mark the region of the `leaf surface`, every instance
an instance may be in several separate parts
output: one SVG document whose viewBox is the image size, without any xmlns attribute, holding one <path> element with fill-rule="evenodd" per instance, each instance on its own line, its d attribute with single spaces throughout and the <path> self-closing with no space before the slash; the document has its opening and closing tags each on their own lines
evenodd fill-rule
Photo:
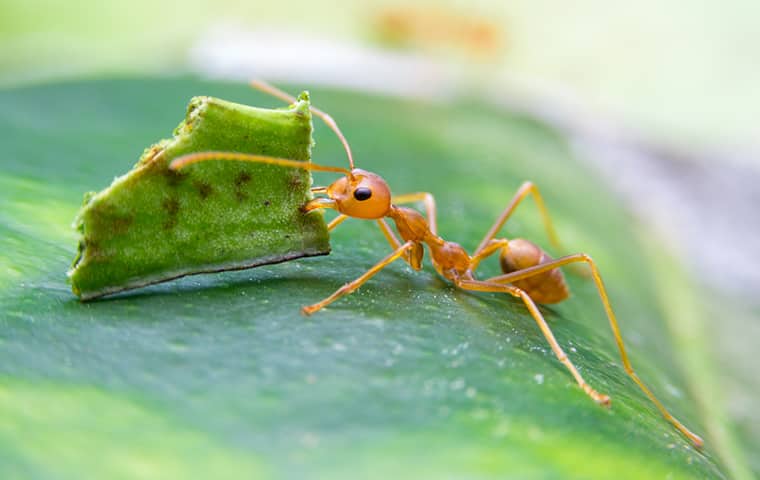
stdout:
<svg viewBox="0 0 760 480">
<path fill-rule="evenodd" d="M 7 478 L 110 478 L 205 478 L 223 476 L 274 478 L 513 478 L 560 479 L 725 478 L 707 432 L 707 448 L 699 453 L 664 420 L 623 372 L 594 286 L 583 276 L 568 274 L 573 297 L 561 304 L 542 308 L 557 337 L 589 382 L 614 400 L 609 411 L 592 403 L 556 359 L 523 305 L 502 295 L 462 293 L 437 277 L 430 266 L 416 273 L 401 263 L 391 265 L 352 295 L 310 318 L 299 315 L 300 306 L 318 301 L 366 270 L 389 251 L 386 241 L 373 223 L 349 219 L 331 234 L 332 255 L 242 271 L 190 277 L 83 305 L 70 292 L 64 275 L 77 244 L 70 226 L 83 192 L 120 174 L 141 149 L 176 124 L 176 113 L 195 95 L 211 95 L 257 106 L 275 106 L 279 103 L 240 86 L 182 79 L 101 80 L 0 91 L 0 138 L 3 167 L 0 184 L 0 473 Z M 660 306 L 662 295 L 624 209 L 570 153 L 561 136 L 530 117 L 475 105 L 434 105 L 336 92 L 312 92 L 312 102 L 335 117 L 352 143 L 358 166 L 384 175 L 395 192 L 429 191 L 437 195 L 441 235 L 472 250 L 523 180 L 531 179 L 541 188 L 564 245 L 595 257 L 607 284 L 638 373 L 677 416 L 699 433 L 706 433 L 700 412 Z M 547 242 L 535 207 L 528 201 L 508 224 L 503 235 Z M 315 163 L 346 165 L 340 145 L 326 128 L 316 125 Z M 487 262 L 483 274 L 499 272 L 495 262 Z M 324 185 L 335 177 L 319 174 L 315 182 Z"/>
</svg>

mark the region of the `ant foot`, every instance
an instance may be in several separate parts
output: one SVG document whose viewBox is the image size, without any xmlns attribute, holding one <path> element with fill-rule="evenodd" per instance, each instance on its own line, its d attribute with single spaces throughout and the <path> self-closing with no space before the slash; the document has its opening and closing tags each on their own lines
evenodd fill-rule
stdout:
<svg viewBox="0 0 760 480">
<path fill-rule="evenodd" d="M 583 385 L 583 390 L 597 403 L 602 406 L 606 407 L 610 407 L 611 400 L 608 395 L 601 394 L 592 388 L 587 384 Z"/>
<path fill-rule="evenodd" d="M 600 405 L 604 407 L 610 407 L 611 402 L 611 398 L 607 395 L 597 393 L 599 392 L 593 392 L 597 395 L 593 396 L 593 397 L 596 402 Z"/>
</svg>

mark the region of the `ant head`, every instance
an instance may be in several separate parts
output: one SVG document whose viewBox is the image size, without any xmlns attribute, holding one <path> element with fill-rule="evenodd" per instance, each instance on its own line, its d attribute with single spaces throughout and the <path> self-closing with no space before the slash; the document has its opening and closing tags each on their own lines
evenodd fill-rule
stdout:
<svg viewBox="0 0 760 480">
<path fill-rule="evenodd" d="M 350 175 L 341 178 L 332 183 L 327 189 L 327 194 L 335 203 L 335 208 L 341 213 L 355 218 L 370 219 L 378 219 L 387 215 L 391 204 L 391 195 L 389 187 L 383 178 L 376 174 L 360 169 L 353 169 Z"/>
</svg>

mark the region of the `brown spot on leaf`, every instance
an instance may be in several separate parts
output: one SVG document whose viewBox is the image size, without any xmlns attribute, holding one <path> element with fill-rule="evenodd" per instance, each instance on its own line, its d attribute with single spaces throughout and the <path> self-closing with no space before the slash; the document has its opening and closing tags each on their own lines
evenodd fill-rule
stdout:
<svg viewBox="0 0 760 480">
<path fill-rule="evenodd" d="M 106 256 L 103 251 L 100 247 L 98 243 L 90 237 L 85 237 L 82 242 L 83 246 L 83 252 L 86 258 L 93 260 L 97 260 L 102 259 Z"/>
<path fill-rule="evenodd" d="M 88 213 L 90 217 L 89 221 L 91 230 L 98 232 L 98 236 L 102 239 L 125 234 L 134 221 L 134 214 L 124 210 L 124 205 L 115 204 L 103 199 L 96 207 L 89 209 Z"/>
<path fill-rule="evenodd" d="M 213 188 L 209 183 L 202 181 L 198 181 L 194 183 L 194 185 L 198 192 L 201 198 L 205 200 L 213 193 Z"/>
<path fill-rule="evenodd" d="M 177 223 L 177 218 L 180 206 L 179 201 L 175 198 L 165 199 L 162 203 L 162 207 L 167 213 L 167 220 L 164 222 L 163 227 L 165 230 L 169 230 L 175 227 Z"/>
<path fill-rule="evenodd" d="M 288 188 L 292 190 L 299 190 L 303 186 L 304 182 L 302 178 L 300 173 L 296 172 L 288 176 L 287 183 Z"/>
<path fill-rule="evenodd" d="M 245 201 L 248 197 L 248 196 L 244 190 L 245 185 L 250 182 L 252 178 L 249 172 L 240 172 L 237 176 L 235 180 L 235 195 L 238 201 L 241 202 Z"/>
<path fill-rule="evenodd" d="M 271 205 L 271 201 L 269 200 L 265 200 L 263 203 L 264 206 L 267 207 Z"/>
<path fill-rule="evenodd" d="M 130 214 L 122 216 L 114 216 L 112 219 L 113 232 L 118 235 L 122 235 L 127 233 L 134 220 L 134 216 Z"/>
<path fill-rule="evenodd" d="M 163 170 L 163 173 L 167 180 L 167 184 L 172 187 L 175 187 L 180 184 L 185 177 L 189 174 L 180 171 L 168 169 Z"/>
<path fill-rule="evenodd" d="M 249 182 L 250 182 L 251 178 L 252 178 L 249 172 L 240 172 L 236 178 L 235 183 L 238 186 L 242 186 Z"/>
</svg>

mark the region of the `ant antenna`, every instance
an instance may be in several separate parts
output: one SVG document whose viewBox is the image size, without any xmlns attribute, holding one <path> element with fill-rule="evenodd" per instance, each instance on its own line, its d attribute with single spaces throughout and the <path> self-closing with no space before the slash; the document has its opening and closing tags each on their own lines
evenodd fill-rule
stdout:
<svg viewBox="0 0 760 480">
<path fill-rule="evenodd" d="M 349 161 L 350 170 L 354 170 L 354 164 L 351 150 L 348 142 L 332 117 L 328 114 L 315 107 L 310 106 L 312 113 L 320 117 L 329 128 L 337 135 L 344 147 Z M 289 103 L 295 103 L 297 99 L 283 91 L 261 80 L 252 80 L 250 84 L 253 88 L 273 96 Z"/>
<path fill-rule="evenodd" d="M 187 154 L 177 158 L 172 161 L 169 168 L 176 171 L 195 163 L 211 160 L 221 160 L 240 161 L 256 163 L 261 163 L 317 171 L 340 173 L 350 176 L 350 172 L 344 168 L 340 167 L 325 166 L 312 163 L 261 155 L 233 152 L 207 151 Z"/>
</svg>

